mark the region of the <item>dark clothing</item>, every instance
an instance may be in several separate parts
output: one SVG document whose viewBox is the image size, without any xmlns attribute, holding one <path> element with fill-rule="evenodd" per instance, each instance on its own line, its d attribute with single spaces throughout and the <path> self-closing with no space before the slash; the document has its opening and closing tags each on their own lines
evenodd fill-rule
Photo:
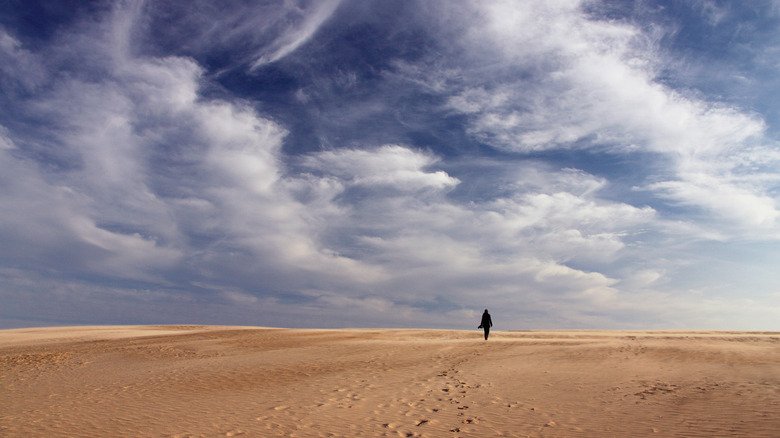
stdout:
<svg viewBox="0 0 780 438">
<path fill-rule="evenodd" d="M 487 340 L 489 335 L 489 331 L 492 326 L 492 321 L 491 317 L 489 313 L 485 312 L 484 314 L 483 312 L 481 323 L 479 327 L 483 328 L 484 332 L 485 340 Z"/>
</svg>

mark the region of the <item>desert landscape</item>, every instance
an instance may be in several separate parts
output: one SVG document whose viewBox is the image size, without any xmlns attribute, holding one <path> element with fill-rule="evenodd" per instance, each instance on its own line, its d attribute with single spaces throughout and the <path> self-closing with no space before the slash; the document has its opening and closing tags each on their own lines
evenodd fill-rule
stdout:
<svg viewBox="0 0 780 438">
<path fill-rule="evenodd" d="M 210 437 L 240 436 L 333 437 L 378 436 L 427 437 L 533 436 L 556 437 L 715 436 L 776 437 L 780 428 L 780 333 L 641 331 L 563 331 L 495 332 L 484 342 L 481 331 L 423 330 L 317 330 L 200 326 L 135 326 L 17 329 L 0 331 L 0 434 L 5 437 L 30 436 L 106 437 L 111 436 Z"/>
</svg>

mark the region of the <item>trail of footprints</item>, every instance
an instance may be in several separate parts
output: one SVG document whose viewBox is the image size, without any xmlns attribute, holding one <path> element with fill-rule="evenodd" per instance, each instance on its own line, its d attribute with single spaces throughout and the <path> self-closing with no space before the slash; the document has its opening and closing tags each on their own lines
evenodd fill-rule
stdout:
<svg viewBox="0 0 780 438">
<path fill-rule="evenodd" d="M 453 368 L 440 372 L 436 377 L 445 379 L 444 387 L 440 389 L 441 393 L 437 398 L 438 401 L 448 402 L 456 407 L 458 420 L 462 424 L 476 424 L 482 420 L 478 417 L 469 415 L 469 402 L 467 401 L 468 389 L 480 388 L 483 385 L 477 384 L 471 385 L 462 380 L 458 376 L 459 372 Z M 449 432 L 460 432 L 460 427 L 453 427 Z"/>
<path fill-rule="evenodd" d="M 484 387 L 480 384 L 470 384 L 459 377 L 459 372 L 454 365 L 447 369 L 439 372 L 433 377 L 426 380 L 427 388 L 424 397 L 412 402 L 405 403 L 411 410 L 404 412 L 405 416 L 416 418 L 410 423 L 401 424 L 390 422 L 381 424 L 384 428 L 396 432 L 399 437 L 420 437 L 425 436 L 426 425 L 443 425 L 449 432 L 458 433 L 468 425 L 480 423 L 483 419 L 478 416 L 469 414 L 472 403 L 469 398 L 470 391 Z"/>
<path fill-rule="evenodd" d="M 449 431 L 456 437 L 468 433 L 471 425 L 489 426 L 490 421 L 473 413 L 477 411 L 484 412 L 478 401 L 490 403 L 492 408 L 513 409 L 524 405 L 518 402 L 508 402 L 498 397 L 486 398 L 482 393 L 478 398 L 475 392 L 487 390 L 490 384 L 469 383 L 457 369 L 466 359 L 449 364 L 447 368 L 424 380 L 415 382 L 401 389 L 394 399 L 376 405 L 366 404 L 369 398 L 364 396 L 377 388 L 371 378 L 362 380 L 350 388 L 340 388 L 329 392 L 319 391 L 319 395 L 325 398 L 311 405 L 303 407 L 303 411 L 321 408 L 358 409 L 366 413 L 365 422 L 374 424 L 385 432 L 384 436 L 416 437 L 433 436 L 444 431 Z M 326 425 L 319 425 L 304 416 L 300 417 L 301 413 L 287 405 L 281 404 L 273 408 L 274 415 L 297 417 L 295 430 L 288 431 L 290 436 L 297 436 L 295 432 L 308 429 L 310 434 L 313 428 L 325 433 Z M 275 422 L 268 416 L 261 416 L 255 420 L 265 423 L 267 428 L 272 429 L 281 426 L 283 422 Z M 421 396 L 421 389 L 419 385 L 423 385 L 424 391 Z M 546 427 L 554 425 L 550 422 Z"/>
<path fill-rule="evenodd" d="M 477 396 L 475 392 L 488 390 L 489 384 L 469 383 L 460 373 L 457 363 L 442 371 L 438 372 L 436 376 L 426 380 L 428 388 L 425 397 L 420 399 L 416 402 L 406 403 L 416 410 L 404 412 L 406 416 L 416 418 L 411 427 L 408 422 L 404 425 L 385 422 L 382 426 L 397 433 L 400 437 L 414 437 L 433 436 L 422 426 L 431 425 L 440 425 L 457 437 L 463 433 L 468 434 L 471 425 L 480 424 L 480 428 L 484 430 L 490 429 L 490 420 L 474 414 L 474 411 L 485 412 L 485 407 L 479 404 L 490 403 L 490 411 L 508 409 L 523 408 L 533 411 L 539 422 L 537 426 L 539 430 L 557 426 L 556 422 L 552 421 L 549 416 L 532 407 L 526 406 L 522 403 L 515 401 L 507 401 L 498 396 L 486 397 L 484 393 Z"/>
</svg>

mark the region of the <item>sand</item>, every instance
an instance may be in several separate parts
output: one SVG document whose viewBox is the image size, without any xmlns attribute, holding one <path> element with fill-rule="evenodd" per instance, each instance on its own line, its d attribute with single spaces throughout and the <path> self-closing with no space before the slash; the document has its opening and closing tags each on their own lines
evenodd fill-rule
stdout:
<svg viewBox="0 0 780 438">
<path fill-rule="evenodd" d="M 359 436 L 443 437 L 518 436 L 571 437 L 704 436 L 780 437 L 780 333 L 710 332 L 630 332 L 608 331 L 493 332 L 486 343 L 479 332 L 426 330 L 302 330 L 238 327 L 164 326 L 160 327 L 89 327 L 0 330 L 0 436 L 82 437 L 139 436 L 167 437 L 284 436 L 294 437 Z"/>
</svg>

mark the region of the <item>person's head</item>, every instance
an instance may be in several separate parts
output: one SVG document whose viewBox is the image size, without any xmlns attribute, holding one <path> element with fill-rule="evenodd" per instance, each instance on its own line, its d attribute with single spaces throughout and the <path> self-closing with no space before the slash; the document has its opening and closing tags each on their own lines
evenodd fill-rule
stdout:
<svg viewBox="0 0 780 438">
<path fill-rule="evenodd" d="M 486 310 L 485 308 L 484 313 L 489 313 L 487 308 Z"/>
</svg>

